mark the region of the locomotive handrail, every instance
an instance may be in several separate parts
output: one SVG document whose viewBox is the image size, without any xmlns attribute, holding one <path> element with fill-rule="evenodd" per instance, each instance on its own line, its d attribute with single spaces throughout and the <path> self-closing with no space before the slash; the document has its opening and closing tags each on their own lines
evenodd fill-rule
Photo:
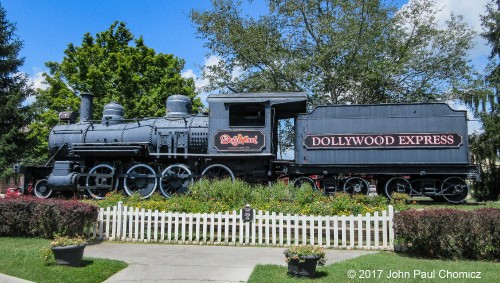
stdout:
<svg viewBox="0 0 500 283">
<path fill-rule="evenodd" d="M 134 143 L 128 142 L 110 142 L 106 143 L 73 143 L 73 145 L 77 145 L 79 146 L 83 145 L 87 146 L 96 145 L 136 145 L 141 144 L 139 145 L 150 144 L 147 142 L 132 142 Z"/>
<path fill-rule="evenodd" d="M 246 153 L 242 154 L 235 153 L 215 154 L 197 154 L 187 153 L 189 154 L 181 153 L 150 153 L 150 155 L 155 156 L 187 156 L 208 157 L 244 157 L 261 156 L 270 157 L 274 157 L 274 154 L 268 153 L 264 153 L 250 154 Z"/>
<path fill-rule="evenodd" d="M 45 167 L 49 165 L 50 163 L 54 158 L 60 151 L 63 147 L 67 145 L 67 143 L 63 143 L 57 150 L 50 158 L 46 163 L 44 166 L 45 166 Z"/>
</svg>

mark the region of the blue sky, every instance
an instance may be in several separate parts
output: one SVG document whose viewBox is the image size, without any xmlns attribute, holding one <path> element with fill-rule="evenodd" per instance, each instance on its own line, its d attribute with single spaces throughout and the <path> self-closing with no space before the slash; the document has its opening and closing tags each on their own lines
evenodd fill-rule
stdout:
<svg viewBox="0 0 500 283">
<path fill-rule="evenodd" d="M 195 78 L 198 86 L 204 83 L 199 77 L 201 65 L 206 64 L 210 50 L 204 48 L 202 39 L 197 38 L 194 26 L 189 19 L 189 13 L 191 9 L 209 9 L 211 5 L 210 0 L 65 0 L 0 0 L 1 4 L 7 12 L 8 20 L 17 24 L 17 35 L 25 43 L 20 55 L 25 58 L 25 63 L 20 71 L 29 74 L 36 86 L 40 86 L 41 73 L 45 70 L 44 64 L 48 61 L 61 62 L 64 51 L 69 43 L 80 45 L 84 33 L 89 32 L 93 35 L 106 29 L 116 20 L 126 22 L 128 27 L 136 37 L 142 35 L 147 46 L 154 48 L 157 52 L 173 54 L 186 60 L 184 74 Z M 437 18 L 448 18 L 452 11 L 465 16 L 465 20 L 476 30 L 480 31 L 479 13 L 483 13 L 484 7 L 488 0 L 435 0 L 442 11 Z M 481 68 L 486 60 L 489 50 L 484 41 L 479 40 L 475 49 L 471 52 L 470 56 L 474 63 Z M 265 5 L 263 0 L 254 0 L 246 11 L 257 14 L 264 9 Z M 400 6 L 404 5 L 409 0 L 393 0 Z"/>
</svg>

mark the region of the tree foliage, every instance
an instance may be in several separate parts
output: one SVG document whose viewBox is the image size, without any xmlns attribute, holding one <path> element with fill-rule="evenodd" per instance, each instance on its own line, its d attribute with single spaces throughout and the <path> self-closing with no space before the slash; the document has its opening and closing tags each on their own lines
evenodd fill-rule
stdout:
<svg viewBox="0 0 500 283">
<path fill-rule="evenodd" d="M 268 10 L 257 17 L 246 16 L 241 1 L 221 0 L 212 0 L 212 9 L 208 11 L 192 10 L 191 16 L 199 35 L 207 41 L 206 46 L 221 59 L 217 64 L 205 67 L 203 74 L 211 82 L 206 90 L 215 90 L 243 92 L 254 91 L 306 91 L 315 103 L 369 103 L 425 101 L 448 98 L 458 93 L 464 92 L 474 79 L 466 54 L 470 47 L 474 33 L 462 20 L 461 16 L 451 15 L 442 28 L 435 18 L 437 12 L 433 0 L 414 0 L 399 10 L 381 1 L 355 0 L 267 0 Z"/>
<path fill-rule="evenodd" d="M 36 104 L 38 111 L 37 119 L 30 126 L 30 137 L 38 147 L 33 149 L 32 155 L 43 159 L 47 158 L 47 139 L 50 129 L 58 122 L 57 114 L 62 111 L 79 111 L 80 99 L 77 93 L 90 92 L 94 97 L 94 106 L 93 119 L 101 119 L 103 106 L 112 101 L 117 102 L 124 106 L 126 118 L 165 116 L 165 102 L 168 96 L 175 94 L 183 94 L 194 100 L 194 109 L 201 106 L 199 99 L 195 99 L 194 83 L 192 79 L 181 78 L 181 72 L 184 66 L 184 61 L 170 54 L 156 53 L 153 49 L 146 46 L 142 37 L 135 39 L 124 23 L 115 22 L 106 31 L 98 33 L 95 37 L 88 33 L 84 34 L 80 47 L 70 43 L 65 51 L 62 62 L 46 62 L 50 73 L 44 74 L 48 89 L 39 91 Z"/>
<path fill-rule="evenodd" d="M 475 197 L 480 200 L 497 200 L 500 194 L 500 129 L 500 0 L 493 0 L 487 5 L 486 14 L 481 17 L 484 32 L 482 34 L 492 48 L 490 55 L 490 61 L 487 67 L 485 83 L 485 91 L 478 92 L 474 92 L 464 98 L 474 110 L 477 117 L 479 117 L 483 125 L 484 132 L 471 140 L 471 146 L 476 162 L 480 163 L 483 170 L 483 181 L 475 186 Z"/>
<path fill-rule="evenodd" d="M 28 96 L 34 94 L 26 75 L 19 73 L 19 68 L 24 63 L 24 59 L 18 57 L 23 44 L 15 34 L 16 28 L 15 24 L 8 21 L 5 9 L 0 5 L 0 178 L 3 179 L 12 173 L 12 165 L 18 157 L 22 155 L 26 147 L 26 141 L 24 128 L 27 124 L 29 117 L 29 108 L 22 104 Z"/>
</svg>

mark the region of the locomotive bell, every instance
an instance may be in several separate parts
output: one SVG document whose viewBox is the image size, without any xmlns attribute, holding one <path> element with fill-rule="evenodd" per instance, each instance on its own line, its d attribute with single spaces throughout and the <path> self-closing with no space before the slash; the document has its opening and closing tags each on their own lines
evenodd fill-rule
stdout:
<svg viewBox="0 0 500 283">
<path fill-rule="evenodd" d="M 124 116 L 124 108 L 119 104 L 115 102 L 112 102 L 104 106 L 102 121 L 103 126 L 104 125 L 111 125 L 118 124 L 122 122 L 123 122 Z"/>
<path fill-rule="evenodd" d="M 180 117 L 190 115 L 192 107 L 191 101 L 187 96 L 181 95 L 173 95 L 169 97 L 168 96 L 166 103 L 166 116 L 169 117 Z"/>
</svg>

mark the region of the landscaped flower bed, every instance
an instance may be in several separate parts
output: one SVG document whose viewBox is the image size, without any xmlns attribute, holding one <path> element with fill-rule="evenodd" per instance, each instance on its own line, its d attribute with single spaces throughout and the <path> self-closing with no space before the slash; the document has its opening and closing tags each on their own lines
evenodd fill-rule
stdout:
<svg viewBox="0 0 500 283">
<path fill-rule="evenodd" d="M 305 185 L 299 188 L 292 187 L 282 183 L 277 183 L 270 187 L 262 185 L 251 185 L 242 181 L 221 180 L 212 182 L 208 181 L 196 182 L 191 188 L 189 194 L 176 196 L 167 199 L 157 193 L 148 199 L 141 199 L 139 195 L 127 197 L 120 193 L 109 193 L 105 200 L 93 201 L 101 207 L 115 206 L 120 200 L 126 206 L 163 211 L 186 212 L 191 213 L 220 212 L 238 210 L 249 204 L 256 210 L 307 215 L 355 215 L 387 210 L 388 200 L 382 196 L 349 195 L 344 193 L 339 193 L 334 196 L 325 196 L 319 191 L 312 190 L 309 186 Z M 406 197 L 394 197 L 391 202 L 398 211 L 407 209 Z"/>
</svg>

